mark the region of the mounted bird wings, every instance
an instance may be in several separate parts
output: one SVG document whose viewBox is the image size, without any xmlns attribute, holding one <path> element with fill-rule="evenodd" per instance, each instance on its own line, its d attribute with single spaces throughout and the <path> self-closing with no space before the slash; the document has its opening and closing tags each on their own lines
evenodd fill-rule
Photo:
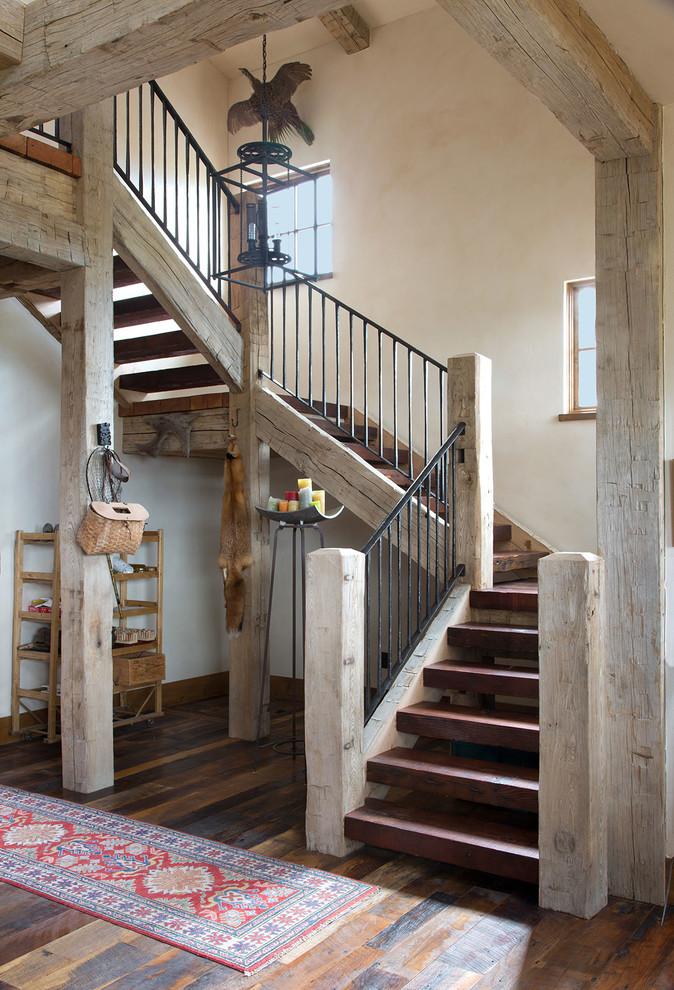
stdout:
<svg viewBox="0 0 674 990">
<path fill-rule="evenodd" d="M 299 85 L 311 78 L 312 71 L 308 63 L 292 62 L 281 66 L 272 80 L 266 84 L 266 103 L 268 127 L 270 140 L 277 141 L 294 130 L 308 145 L 315 139 L 312 130 L 301 118 L 291 99 Z M 230 133 L 235 134 L 243 127 L 252 126 L 262 121 L 263 99 L 263 84 L 246 69 L 239 69 L 249 80 L 253 88 L 253 93 L 249 99 L 233 104 L 228 113 L 227 126 Z"/>
</svg>

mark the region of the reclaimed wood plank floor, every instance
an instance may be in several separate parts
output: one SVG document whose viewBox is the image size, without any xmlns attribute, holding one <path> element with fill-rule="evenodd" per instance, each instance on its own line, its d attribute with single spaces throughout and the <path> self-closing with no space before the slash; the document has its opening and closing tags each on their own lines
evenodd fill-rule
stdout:
<svg viewBox="0 0 674 990">
<path fill-rule="evenodd" d="M 7 885 L 0 883 L 0 990 L 303 990 L 585 990 L 674 990 L 674 916 L 670 908 L 662 928 L 659 908 L 617 899 L 590 922 L 538 909 L 534 887 L 367 847 L 343 859 L 308 852 L 304 845 L 304 763 L 263 747 L 257 773 L 252 772 L 254 745 L 228 739 L 224 698 L 173 708 L 153 725 L 126 726 L 115 735 L 116 779 L 114 788 L 86 797 L 65 793 L 61 788 L 59 748 L 39 741 L 20 742 L 0 749 L 0 783 L 75 801 L 377 884 L 379 893 L 340 922 L 301 945 L 255 976 L 246 977 L 209 961 Z M 288 714 L 278 705 L 273 717 L 275 739 L 288 735 Z"/>
</svg>

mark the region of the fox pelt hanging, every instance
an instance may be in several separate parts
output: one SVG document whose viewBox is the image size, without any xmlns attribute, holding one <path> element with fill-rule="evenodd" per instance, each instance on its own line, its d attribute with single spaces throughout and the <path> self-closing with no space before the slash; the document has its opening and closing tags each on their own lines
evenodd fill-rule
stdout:
<svg viewBox="0 0 674 990">
<path fill-rule="evenodd" d="M 238 636 L 242 628 L 244 616 L 245 588 L 244 571 L 252 565 L 253 560 L 250 548 L 250 529 L 248 503 L 245 488 L 245 471 L 236 438 L 230 435 L 228 450 L 226 454 L 224 475 L 225 489 L 222 501 L 221 536 L 218 563 L 223 575 L 227 633 L 233 637 Z"/>
</svg>

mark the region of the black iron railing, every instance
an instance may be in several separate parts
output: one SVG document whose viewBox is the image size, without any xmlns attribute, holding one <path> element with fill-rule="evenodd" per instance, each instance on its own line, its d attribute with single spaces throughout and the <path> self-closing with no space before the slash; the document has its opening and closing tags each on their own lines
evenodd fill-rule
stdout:
<svg viewBox="0 0 674 990">
<path fill-rule="evenodd" d="M 440 363 L 308 281 L 299 281 L 277 287 L 270 295 L 270 379 L 300 401 L 306 411 L 317 412 L 335 426 L 341 438 L 359 440 L 374 454 L 409 478 L 413 478 L 445 440 L 447 393 L 447 369 Z"/>
<path fill-rule="evenodd" d="M 230 308 L 229 283 L 212 275 L 229 267 L 229 212 L 239 213 L 238 203 L 226 187 L 215 168 L 159 86 L 153 81 L 115 97 L 115 169 L 185 259 L 233 317 Z"/>
<path fill-rule="evenodd" d="M 464 565 L 456 562 L 455 525 L 456 442 L 466 429 L 462 422 L 452 432 L 362 550 L 366 558 L 365 706 L 366 723 L 402 669 L 458 578 L 464 573 Z"/>
</svg>

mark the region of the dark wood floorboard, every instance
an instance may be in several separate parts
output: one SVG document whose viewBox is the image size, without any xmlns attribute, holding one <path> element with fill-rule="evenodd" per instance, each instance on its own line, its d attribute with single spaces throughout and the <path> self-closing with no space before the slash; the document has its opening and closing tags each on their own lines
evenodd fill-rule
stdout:
<svg viewBox="0 0 674 990">
<path fill-rule="evenodd" d="M 659 909 L 614 898 L 594 920 L 583 921 L 538 908 L 534 887 L 368 847 L 341 859 L 306 851 L 303 824 L 305 785 L 303 761 L 278 754 L 269 745 L 260 749 L 258 771 L 253 773 L 254 745 L 227 738 L 227 710 L 225 698 L 173 708 L 153 725 L 126 726 L 115 735 L 115 787 L 90 796 L 66 794 L 61 787 L 59 748 L 36 740 L 0 748 L 0 783 L 81 803 L 377 884 L 377 894 L 325 931 L 312 937 L 257 975 L 247 977 L 189 953 L 94 918 L 6 884 L 0 884 L 0 990 L 303 990 L 640 990 L 674 990 L 674 915 L 669 911 L 662 927 Z M 274 739 L 288 738 L 290 714 L 278 705 L 273 714 Z"/>
</svg>

